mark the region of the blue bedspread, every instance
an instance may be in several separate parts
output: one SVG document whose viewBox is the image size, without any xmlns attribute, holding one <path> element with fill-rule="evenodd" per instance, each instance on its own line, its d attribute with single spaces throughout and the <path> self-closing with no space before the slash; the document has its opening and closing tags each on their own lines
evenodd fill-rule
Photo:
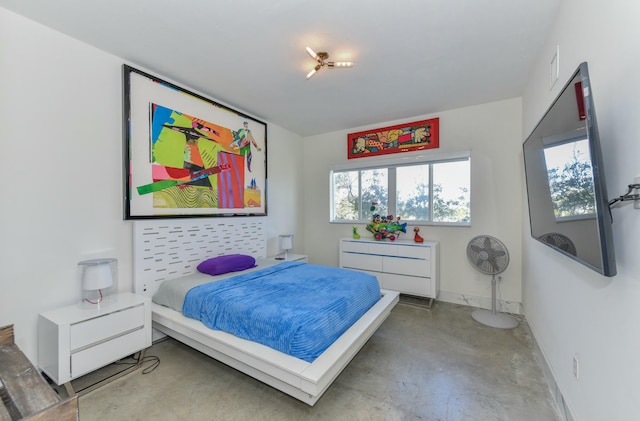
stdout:
<svg viewBox="0 0 640 421">
<path fill-rule="evenodd" d="M 380 299 L 380 290 L 376 277 L 361 272 L 297 262 L 286 262 L 265 269 L 197 286 L 187 292 L 183 306 L 183 315 L 199 320 L 210 328 L 229 332 L 239 337 L 260 343 L 308 362 L 312 362 L 359 318 Z"/>
</svg>

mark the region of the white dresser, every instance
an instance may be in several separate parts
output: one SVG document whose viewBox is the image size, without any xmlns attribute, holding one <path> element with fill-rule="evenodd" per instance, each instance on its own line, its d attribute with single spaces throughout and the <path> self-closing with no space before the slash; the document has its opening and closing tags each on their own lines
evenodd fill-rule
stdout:
<svg viewBox="0 0 640 421">
<path fill-rule="evenodd" d="M 381 288 L 397 291 L 401 293 L 416 296 L 437 299 L 439 291 L 439 266 L 438 262 L 439 250 L 439 243 L 426 241 L 422 243 L 417 243 L 412 240 L 380 241 L 363 239 L 342 238 L 340 242 L 340 267 L 359 270 L 376 275 Z"/>
</svg>

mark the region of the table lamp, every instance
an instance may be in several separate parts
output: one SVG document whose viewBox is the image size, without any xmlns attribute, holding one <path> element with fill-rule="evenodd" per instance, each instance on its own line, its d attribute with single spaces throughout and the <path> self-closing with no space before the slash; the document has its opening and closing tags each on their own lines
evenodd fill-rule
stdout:
<svg viewBox="0 0 640 421">
<path fill-rule="evenodd" d="M 101 259 L 95 259 L 78 262 L 81 271 L 80 280 L 81 278 L 82 302 L 84 304 L 97 305 L 101 303 L 105 295 L 103 291 L 113 286 L 114 270 L 113 266 L 117 263 L 117 259 L 113 258 L 105 258 Z"/>
<path fill-rule="evenodd" d="M 280 242 L 280 248 L 284 250 L 284 261 L 288 260 L 288 251 L 292 249 L 293 247 L 293 235 L 289 234 L 287 235 L 281 235 L 279 236 Z"/>
</svg>

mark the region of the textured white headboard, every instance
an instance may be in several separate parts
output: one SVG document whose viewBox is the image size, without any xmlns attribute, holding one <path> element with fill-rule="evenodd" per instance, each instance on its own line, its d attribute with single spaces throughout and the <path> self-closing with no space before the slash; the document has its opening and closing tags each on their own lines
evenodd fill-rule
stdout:
<svg viewBox="0 0 640 421">
<path fill-rule="evenodd" d="M 243 218 L 225 219 L 211 218 L 199 219 L 153 220 L 133 221 L 133 272 L 134 293 L 151 297 L 162 281 L 190 274 L 196 271 L 197 265 L 205 259 L 221 255 L 237 253 L 248 254 L 258 258 L 266 258 L 266 231 L 261 220 L 254 218 Z"/>
</svg>

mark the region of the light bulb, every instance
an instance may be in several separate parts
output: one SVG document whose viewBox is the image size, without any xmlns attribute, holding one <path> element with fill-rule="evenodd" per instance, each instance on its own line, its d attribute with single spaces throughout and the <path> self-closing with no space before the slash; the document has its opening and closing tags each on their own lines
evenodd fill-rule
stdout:
<svg viewBox="0 0 640 421">
<path fill-rule="evenodd" d="M 342 68 L 346 68 L 353 67 L 353 62 L 328 62 L 327 65 L 331 68 L 337 67 Z"/>
<path fill-rule="evenodd" d="M 311 57 L 315 59 L 317 59 L 317 55 L 311 48 L 307 46 L 306 49 L 306 50 Z"/>
<path fill-rule="evenodd" d="M 310 79 L 322 66 L 319 64 L 318 64 L 306 75 L 306 79 Z"/>
</svg>

